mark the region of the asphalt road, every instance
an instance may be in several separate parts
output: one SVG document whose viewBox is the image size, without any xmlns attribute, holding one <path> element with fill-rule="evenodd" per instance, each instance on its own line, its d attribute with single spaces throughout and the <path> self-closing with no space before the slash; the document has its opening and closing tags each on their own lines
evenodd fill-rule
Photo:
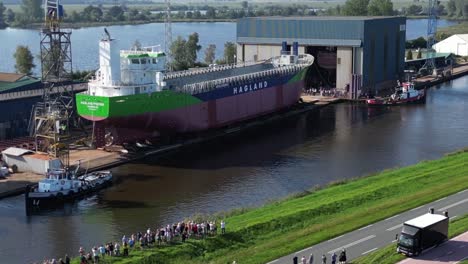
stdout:
<svg viewBox="0 0 468 264">
<path fill-rule="evenodd" d="M 268 264 L 293 263 L 293 257 L 297 255 L 299 262 L 303 255 L 308 259 L 311 253 L 314 255 L 314 263 L 321 263 L 321 257 L 324 253 L 327 258 L 327 263 L 331 263 L 331 255 L 334 251 L 338 255 L 342 248 L 346 249 L 348 260 L 351 260 L 386 246 L 395 241 L 395 235 L 401 231 L 402 224 L 406 221 L 427 213 L 430 208 L 434 208 L 436 213 L 440 214 L 444 211 L 448 211 L 450 219 L 453 219 L 464 214 L 468 213 L 468 189 L 430 203 L 393 216 L 386 219 L 323 242 L 289 255 L 283 257 L 273 261 Z"/>
</svg>

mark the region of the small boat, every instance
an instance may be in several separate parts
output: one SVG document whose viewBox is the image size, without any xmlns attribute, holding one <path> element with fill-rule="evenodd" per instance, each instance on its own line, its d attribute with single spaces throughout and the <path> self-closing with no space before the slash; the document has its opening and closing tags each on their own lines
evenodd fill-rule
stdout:
<svg viewBox="0 0 468 264">
<path fill-rule="evenodd" d="M 49 170 L 46 174 L 46 178 L 41 180 L 36 187 L 28 187 L 25 196 L 27 208 L 34 207 L 46 207 L 61 204 L 67 201 L 71 201 L 97 191 L 111 184 L 112 182 L 112 173 L 109 171 L 99 171 L 77 176 L 79 167 L 78 166 L 74 172 L 67 169 L 55 169 Z"/>
<path fill-rule="evenodd" d="M 388 97 L 366 99 L 366 103 L 371 106 L 381 106 L 398 105 L 420 103 L 425 103 L 426 99 L 426 95 L 425 90 L 415 90 L 413 82 L 404 82 L 394 90 L 396 91 L 392 95 Z"/>
</svg>

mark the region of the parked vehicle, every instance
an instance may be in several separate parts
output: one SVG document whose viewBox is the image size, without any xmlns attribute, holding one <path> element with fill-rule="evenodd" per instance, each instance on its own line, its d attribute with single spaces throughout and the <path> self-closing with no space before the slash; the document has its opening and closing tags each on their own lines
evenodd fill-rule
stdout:
<svg viewBox="0 0 468 264">
<path fill-rule="evenodd" d="M 397 239 L 397 252 L 402 253 L 408 256 L 416 256 L 425 250 L 438 245 L 447 240 L 448 236 L 449 217 L 445 211 L 445 215 L 434 214 L 431 208 L 431 212 L 408 221 L 403 224 L 402 230 Z"/>
</svg>

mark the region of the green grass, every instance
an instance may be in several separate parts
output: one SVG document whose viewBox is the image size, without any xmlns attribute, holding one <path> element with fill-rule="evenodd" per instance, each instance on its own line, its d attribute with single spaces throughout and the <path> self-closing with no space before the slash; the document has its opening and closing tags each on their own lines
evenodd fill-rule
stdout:
<svg viewBox="0 0 468 264">
<path fill-rule="evenodd" d="M 389 264 L 393 264 L 406 258 L 405 256 L 396 252 L 396 245 L 397 244 L 393 243 L 379 250 L 373 252 L 365 256 L 352 261 L 352 264 L 365 264 L 370 263 Z M 451 238 L 468 231 L 468 214 L 462 217 L 454 219 L 449 226 L 449 237 Z M 464 262 L 463 263 L 468 263 L 468 261 Z"/>
<path fill-rule="evenodd" d="M 303 196 L 271 203 L 257 209 L 245 210 L 241 213 L 232 215 L 226 218 L 228 233 L 201 241 L 190 241 L 186 243 L 169 247 L 132 251 L 129 258 L 113 258 L 111 263 L 230 263 L 234 260 L 240 263 L 264 263 L 375 222 L 468 188 L 468 152 L 463 151 L 432 161 L 425 161 L 415 165 L 403 168 L 384 171 L 375 175 L 349 181 L 340 182 L 321 190 L 317 190 Z"/>
<path fill-rule="evenodd" d="M 450 36 L 454 34 L 467 34 L 468 32 L 468 21 L 464 21 L 455 25 L 443 28 L 438 29 L 437 35 L 438 34 L 445 34 L 446 36 Z"/>
</svg>

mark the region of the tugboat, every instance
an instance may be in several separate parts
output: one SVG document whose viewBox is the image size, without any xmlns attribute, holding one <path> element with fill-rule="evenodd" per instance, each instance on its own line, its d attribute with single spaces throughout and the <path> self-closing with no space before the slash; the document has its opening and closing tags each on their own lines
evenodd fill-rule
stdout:
<svg viewBox="0 0 468 264">
<path fill-rule="evenodd" d="M 109 171 L 99 171 L 85 174 L 81 176 L 77 176 L 79 168 L 79 165 L 74 172 L 67 169 L 55 169 L 49 170 L 46 174 L 46 178 L 41 180 L 35 188 L 28 187 L 25 196 L 27 208 L 36 207 L 48 207 L 56 205 L 82 197 L 90 193 L 95 192 L 111 184 L 112 180 L 112 173 Z"/>
<path fill-rule="evenodd" d="M 383 98 L 378 98 L 366 99 L 366 103 L 371 106 L 382 106 L 397 105 L 408 104 L 421 103 L 425 103 L 426 97 L 425 90 L 418 90 L 414 89 L 414 82 L 405 82 L 396 88 L 394 93 L 391 96 Z"/>
<path fill-rule="evenodd" d="M 405 70 L 407 81 L 400 84 L 399 80 L 394 93 L 388 97 L 367 99 L 366 102 L 369 106 L 387 106 L 408 104 L 425 103 L 426 101 L 426 93 L 425 89 L 420 90 L 416 90 L 414 82 L 412 81 L 414 73 L 414 70 Z"/>
</svg>

